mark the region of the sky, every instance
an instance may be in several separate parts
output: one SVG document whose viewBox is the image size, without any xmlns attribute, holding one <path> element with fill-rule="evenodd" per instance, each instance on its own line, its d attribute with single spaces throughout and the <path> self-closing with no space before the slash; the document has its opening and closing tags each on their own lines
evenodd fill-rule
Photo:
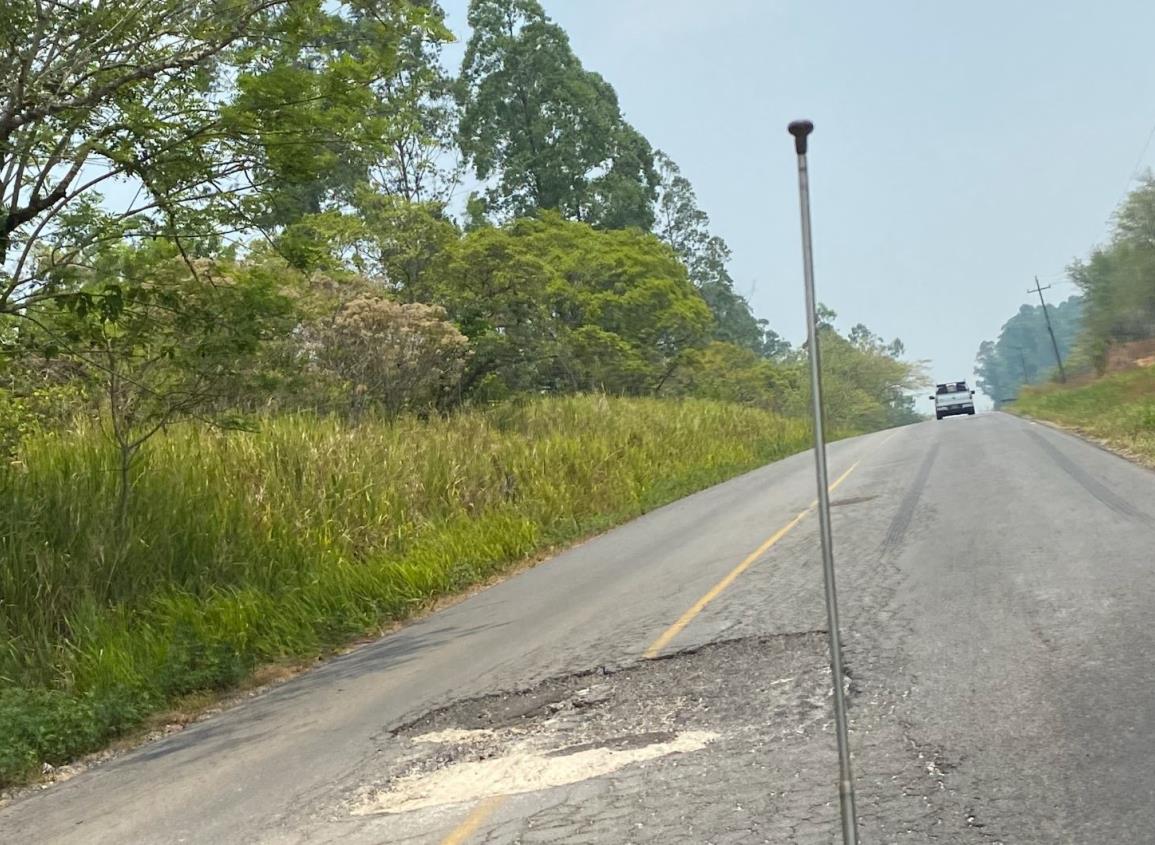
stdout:
<svg viewBox="0 0 1155 845">
<path fill-rule="evenodd" d="M 815 122 L 809 153 L 817 298 L 836 310 L 842 331 L 861 321 L 885 339 L 902 338 L 910 358 L 927 360 L 933 381 L 972 380 L 976 349 L 1026 302 L 1036 274 L 1055 303 L 1077 292 L 1065 279 L 1065 266 L 1107 238 L 1111 215 L 1137 171 L 1155 162 L 1155 62 L 1152 58 L 1155 4 L 1147 0 L 1064 3 L 980 0 L 950 4 L 911 0 L 807 2 L 792 0 L 542 0 L 548 14 L 566 29 L 579 59 L 614 85 L 627 120 L 682 167 L 718 233 L 733 249 L 732 275 L 758 315 L 794 343 L 805 334 L 796 163 L 786 124 L 797 117 Z M 466 0 L 443 0 L 451 30 L 464 39 Z M 455 71 L 460 44 L 445 55 Z"/>
</svg>

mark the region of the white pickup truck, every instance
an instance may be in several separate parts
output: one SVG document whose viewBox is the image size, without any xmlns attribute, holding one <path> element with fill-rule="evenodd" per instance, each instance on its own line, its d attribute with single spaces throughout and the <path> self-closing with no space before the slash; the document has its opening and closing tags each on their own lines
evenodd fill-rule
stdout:
<svg viewBox="0 0 1155 845">
<path fill-rule="evenodd" d="M 945 416 L 964 414 L 975 415 L 974 398 L 974 391 L 968 389 L 965 381 L 937 384 L 936 394 L 930 397 L 935 403 L 936 420 L 940 420 Z"/>
</svg>

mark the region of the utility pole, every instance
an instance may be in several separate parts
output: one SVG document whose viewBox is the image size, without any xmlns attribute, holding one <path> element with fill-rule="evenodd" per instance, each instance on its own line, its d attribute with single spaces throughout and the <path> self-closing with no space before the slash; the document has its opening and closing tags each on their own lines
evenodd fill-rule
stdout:
<svg viewBox="0 0 1155 845">
<path fill-rule="evenodd" d="M 1066 381 L 1065 372 L 1052 326 L 1049 316 L 1047 305 L 1042 292 L 1043 290 L 1050 289 L 1051 285 L 1045 287 L 1041 287 L 1037 276 L 1035 276 L 1036 287 L 1033 291 L 1037 292 L 1042 306 L 1047 328 L 1051 341 L 1059 370 L 1061 383 Z M 1033 290 L 1028 289 L 1028 293 Z"/>
</svg>

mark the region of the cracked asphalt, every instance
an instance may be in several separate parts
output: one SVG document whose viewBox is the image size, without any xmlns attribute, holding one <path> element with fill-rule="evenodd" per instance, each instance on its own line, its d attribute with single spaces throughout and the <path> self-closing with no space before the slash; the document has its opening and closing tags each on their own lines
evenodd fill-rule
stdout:
<svg viewBox="0 0 1155 845">
<path fill-rule="evenodd" d="M 812 456 L 796 456 L 668 506 L 193 727 L 0 809 L 0 842 L 122 843 L 831 843 L 839 840 L 835 753 L 816 520 L 808 515 L 691 619 L 655 661 L 641 658 L 647 647 L 750 553 L 807 507 L 814 495 Z M 918 425 L 832 444 L 832 478 L 859 462 L 832 497 L 860 830 L 863 843 L 1149 843 L 1155 840 L 1155 662 L 1155 475 L 1068 435 L 997 413 Z M 464 801 L 438 799 L 445 786 L 470 790 Z"/>
</svg>

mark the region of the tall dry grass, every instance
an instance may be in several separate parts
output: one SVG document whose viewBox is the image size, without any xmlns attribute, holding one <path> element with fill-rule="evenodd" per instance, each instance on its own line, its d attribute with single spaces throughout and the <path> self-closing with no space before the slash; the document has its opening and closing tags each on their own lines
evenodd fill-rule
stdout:
<svg viewBox="0 0 1155 845">
<path fill-rule="evenodd" d="M 803 422 L 744 407 L 713 402 L 576 397 L 511 404 L 443 419 L 347 424 L 334 419 L 302 416 L 267 419 L 256 433 L 216 433 L 186 424 L 154 440 L 136 471 L 126 523 L 117 528 L 115 456 L 97 429 L 34 438 L 24 445 L 17 463 L 0 471 L 0 735 L 0 784 L 25 778 L 43 761 L 57 763 L 96 747 L 184 693 L 232 686 L 262 662 L 313 655 L 495 574 L 517 560 L 637 515 L 700 488 L 807 447 L 809 431 Z"/>
<path fill-rule="evenodd" d="M 1056 384 L 1024 389 L 1011 410 L 1041 419 L 1045 419 L 1079 430 L 1155 467 L 1155 366 L 1110 374 L 1088 383 L 1067 386 Z"/>
</svg>

